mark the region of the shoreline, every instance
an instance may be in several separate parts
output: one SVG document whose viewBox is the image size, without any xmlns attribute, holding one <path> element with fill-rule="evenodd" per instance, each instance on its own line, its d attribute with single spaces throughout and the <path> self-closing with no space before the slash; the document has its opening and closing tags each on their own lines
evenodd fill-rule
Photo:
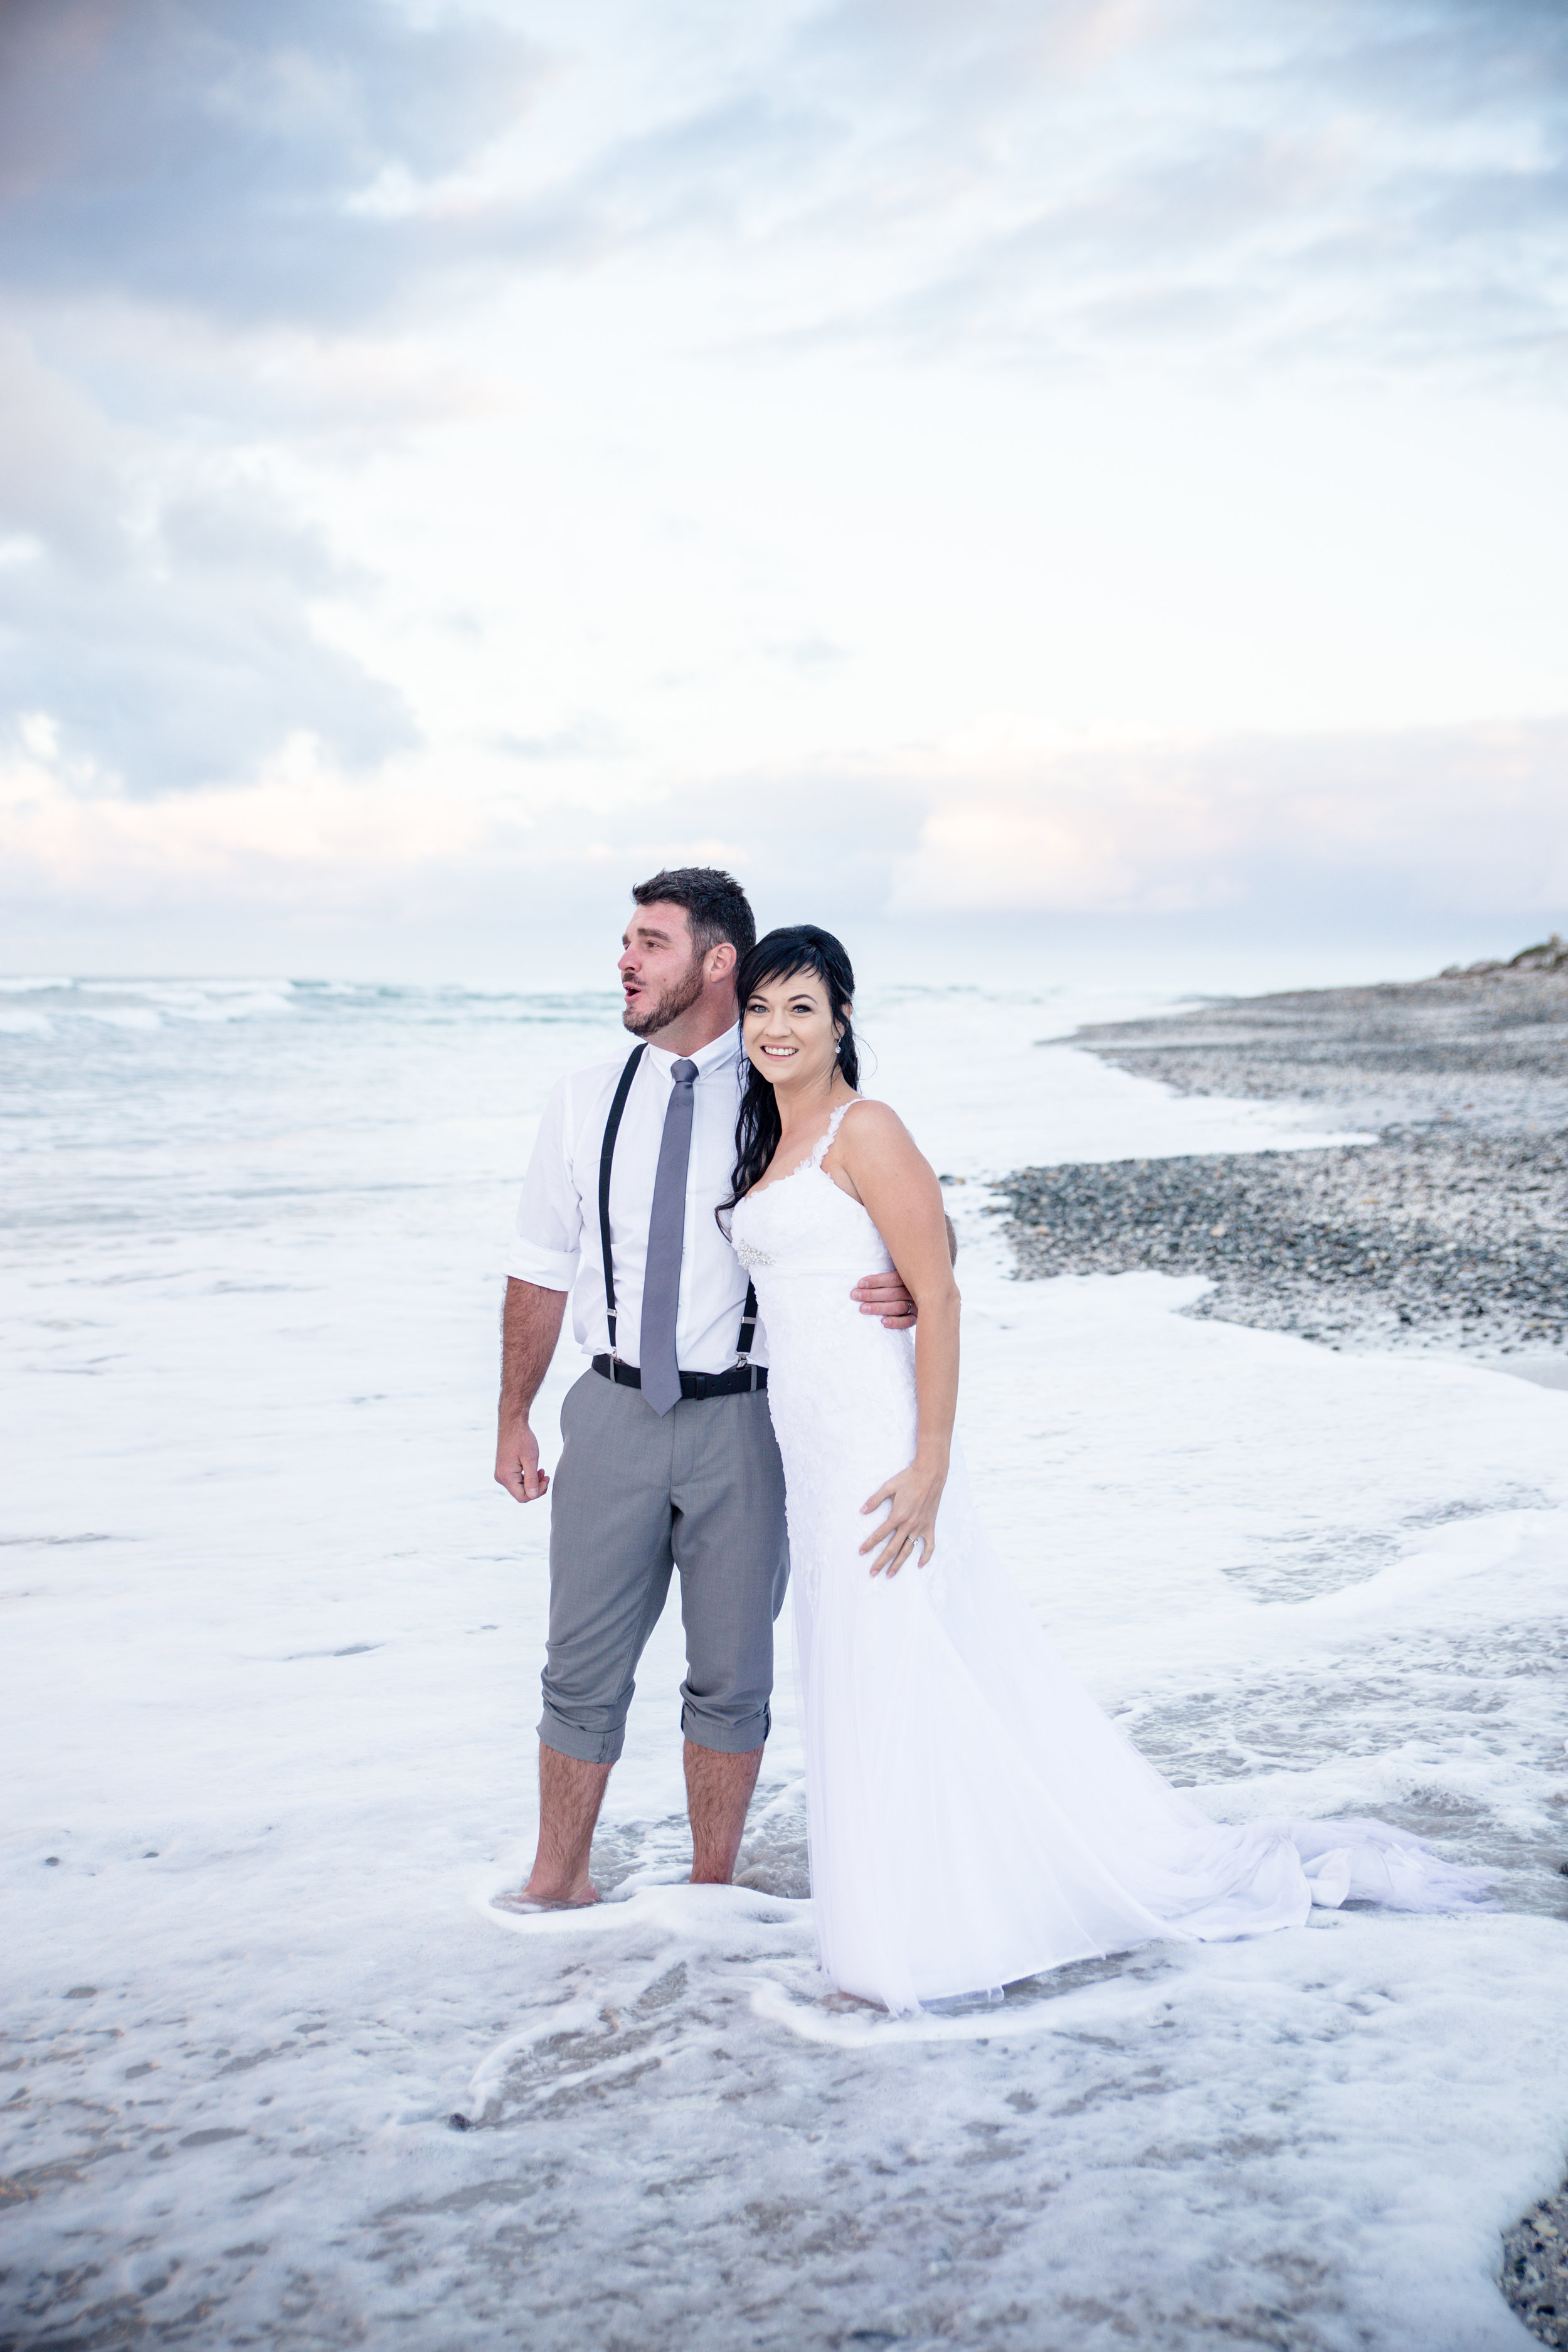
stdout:
<svg viewBox="0 0 1568 2352">
<path fill-rule="evenodd" d="M 1482 969 L 1419 982 L 1217 1001 L 1148 1020 L 1089 1026 L 1058 1040 L 1183 1094 L 1303 1102 L 1374 1139 L 1315 1148 L 1020 1169 L 997 1182 L 1018 1278 L 1143 1270 L 1205 1276 L 1213 1286 L 1184 1312 L 1295 1334 L 1334 1348 L 1462 1350 L 1546 1385 L 1568 1387 L 1568 967 Z"/>
</svg>

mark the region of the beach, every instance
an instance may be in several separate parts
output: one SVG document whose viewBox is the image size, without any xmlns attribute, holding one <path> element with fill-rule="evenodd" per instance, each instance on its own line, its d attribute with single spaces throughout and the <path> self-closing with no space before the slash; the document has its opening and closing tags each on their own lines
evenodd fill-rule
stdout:
<svg viewBox="0 0 1568 2352">
<path fill-rule="evenodd" d="M 0 2352 L 1568 2352 L 1568 470 L 1560 394 L 1568 5 L 532 6 L 513 0 L 352 0 L 317 8 L 20 0 L 0 9 Z M 557 1636 L 545 1721 L 588 1755 L 615 1743 L 599 1676 L 642 1622 L 625 1471 L 667 1436 L 674 1555 L 773 1473 L 731 1478 L 714 1428 L 763 1422 L 788 1395 L 786 1317 L 831 1278 L 823 1258 L 757 1280 L 780 1343 L 772 1385 L 715 1397 L 729 972 L 777 932 L 843 941 L 866 1150 L 898 1115 L 928 1164 L 848 1210 L 818 1193 L 926 1293 L 925 1339 L 952 1328 L 939 1198 L 956 1240 L 961 1472 L 906 1582 L 807 1557 L 806 1511 L 891 1489 L 929 1511 L 943 1433 L 868 1412 L 830 1327 L 770 1676 L 717 1537 L 688 1560 L 637 1665 L 588 1871 L 597 1899 L 537 1909 L 542 1667 Z M 969 1949 L 982 1914 L 1060 1923 L 1001 1951 L 1038 1972 L 894 2015 L 838 1990 L 818 1961 L 799 1625 L 857 1631 L 814 1648 L 856 1754 L 854 1785 L 912 1830 L 847 1844 L 911 1943 Z M 767 1722 L 731 1884 L 693 1885 L 682 1686 L 696 1725 Z M 1184 1941 L 1185 1870 L 1115 1790 L 1166 1797 L 1300 1924 Z M 574 1287 L 530 1412 L 549 1496 L 496 1483 L 504 1322 L 508 1476 L 552 1307 L 507 1307 L 509 1263 Z M 579 1129 L 633 1039 L 626 1014 L 680 1055 L 641 1068 L 616 1152 Z M 595 1223 L 621 1266 L 611 1354 L 656 1377 L 602 1388 L 574 1334 L 596 1324 Z M 813 1097 L 815 1029 L 782 971 L 784 1108 Z M 1442 1867 L 1367 1879 L 1355 1850 L 1416 1840 Z M 917 1402 L 946 1419 L 948 1343 L 915 1351 Z M 1152 1907 L 1093 1891 L 1121 1853 Z M 1401 1910 L 1401 1888 L 1467 1890 L 1449 1913 Z"/>
<path fill-rule="evenodd" d="M 5 1411 L 15 1439 L 0 1536 L 8 1797 L 2 2342 L 32 2352 L 126 2344 L 602 2347 L 1064 2347 L 1504 2349 L 1531 2341 L 1500 2290 L 1507 2237 L 1562 2183 L 1568 2104 L 1563 1973 L 1568 1780 L 1560 1696 L 1568 1559 L 1568 1398 L 1442 1339 L 1334 1345 L 1205 1311 L 1207 1276 L 1188 1262 L 1019 1279 L 1010 1172 L 1331 1160 L 1381 1131 L 1357 1097 L 1189 1089 L 1074 1034 L 1194 1013 L 1175 1001 L 1110 1003 L 1024 971 L 1011 987 L 869 980 L 859 1005 L 876 1074 L 948 1181 L 965 1305 L 961 1433 L 999 1549 L 1073 1669 L 1155 1762 L 1226 1820 L 1373 1811 L 1497 1874 L 1496 1912 L 1431 1919 L 1356 1907 L 1231 1947 L 1157 1946 L 1012 1987 L 996 2009 L 896 2021 L 832 1999 L 816 1975 L 805 1889 L 799 1730 L 786 1610 L 771 1743 L 735 1888 L 687 1887 L 673 1609 L 654 1633 L 595 1848 L 600 1908 L 525 1921 L 493 1908 L 530 1855 L 548 1525 L 491 1484 L 499 1267 L 534 1121 L 556 1072 L 621 1047 L 613 997 L 270 983 L 40 983 L 5 994 Z M 540 1401 L 545 1459 L 575 1361 L 563 1350 Z"/>
</svg>

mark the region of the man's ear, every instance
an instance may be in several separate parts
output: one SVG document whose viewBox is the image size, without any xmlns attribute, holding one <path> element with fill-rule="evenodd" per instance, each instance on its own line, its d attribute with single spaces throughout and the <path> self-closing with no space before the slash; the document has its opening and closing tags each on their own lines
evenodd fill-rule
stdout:
<svg viewBox="0 0 1568 2352">
<path fill-rule="evenodd" d="M 733 973 L 739 961 L 736 950 L 732 942 L 722 941 L 710 950 L 707 961 L 707 978 L 714 982 Z"/>
</svg>

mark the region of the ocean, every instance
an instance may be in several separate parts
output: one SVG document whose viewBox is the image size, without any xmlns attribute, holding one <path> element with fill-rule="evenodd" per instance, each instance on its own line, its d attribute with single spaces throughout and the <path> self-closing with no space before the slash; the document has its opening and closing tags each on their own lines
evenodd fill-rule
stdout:
<svg viewBox="0 0 1568 2352">
<path fill-rule="evenodd" d="M 600 1911 L 507 1926 L 486 1906 L 530 1855 L 547 1527 L 492 1485 L 500 1265 L 534 1123 L 556 1074 L 621 1045 L 615 994 L 277 982 L 16 981 L 0 985 L 6 1466 L 0 1529 L 7 1765 L 4 2342 L 712 2347 L 858 2344 L 1492 2346 L 1522 2340 L 1495 2286 L 1499 2231 L 1561 2175 L 1568 2112 L 1558 1832 L 1568 1787 L 1556 1658 L 1568 1573 L 1568 1398 L 1438 1357 L 1354 1356 L 1180 1313 L 1201 1286 L 1154 1275 L 1015 1282 L 985 1181 L 1028 1163 L 1305 1146 L 1328 1139 L 1307 1106 L 1179 1098 L 1065 1045 L 1077 1023 L 1150 1011 L 1177 991 L 1039 980 L 1026 967 L 981 985 L 879 981 L 858 1005 L 868 1071 L 949 1181 L 966 1309 L 962 1431 L 1003 1553 L 1079 1673 L 1160 1765 L 1226 1818 L 1378 1811 L 1500 1872 L 1496 1915 L 1423 1920 L 1352 1908 L 1296 1933 L 1204 1951 L 1163 1946 L 1014 1990 L 1001 2010 L 896 2022 L 822 1998 L 801 1890 L 800 1759 L 787 1642 L 742 1890 L 682 1888 L 678 1615 L 651 1643 L 599 1843 Z M 576 1366 L 567 1342 L 541 1399 L 544 1436 Z"/>
</svg>

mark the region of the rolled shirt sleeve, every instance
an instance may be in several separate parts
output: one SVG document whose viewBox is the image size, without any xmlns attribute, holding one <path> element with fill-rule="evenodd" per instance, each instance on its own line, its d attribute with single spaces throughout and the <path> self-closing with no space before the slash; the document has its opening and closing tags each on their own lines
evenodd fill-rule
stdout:
<svg viewBox="0 0 1568 2352">
<path fill-rule="evenodd" d="M 582 1203 L 571 1167 L 571 1077 L 559 1081 L 545 1108 L 519 1200 L 514 1234 L 506 1258 L 507 1276 L 550 1290 L 572 1291 L 582 1249 Z"/>
</svg>

